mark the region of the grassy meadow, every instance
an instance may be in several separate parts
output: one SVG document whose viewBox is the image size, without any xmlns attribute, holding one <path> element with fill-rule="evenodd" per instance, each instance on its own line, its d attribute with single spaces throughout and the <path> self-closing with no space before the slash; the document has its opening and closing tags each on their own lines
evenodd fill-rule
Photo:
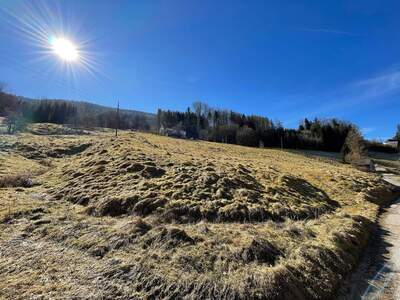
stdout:
<svg viewBox="0 0 400 300">
<path fill-rule="evenodd" d="M 299 151 L 253 148 L 200 141 L 183 140 L 136 132 L 122 131 L 116 139 L 112 131 L 74 131 L 53 125 L 34 125 L 28 133 L 0 136 L 0 298 L 13 299 L 39 298 L 110 299 L 210 299 L 331 299 L 344 279 L 356 265 L 376 221 L 380 206 L 396 195 L 377 175 L 360 171 L 333 159 L 307 155 Z"/>
</svg>

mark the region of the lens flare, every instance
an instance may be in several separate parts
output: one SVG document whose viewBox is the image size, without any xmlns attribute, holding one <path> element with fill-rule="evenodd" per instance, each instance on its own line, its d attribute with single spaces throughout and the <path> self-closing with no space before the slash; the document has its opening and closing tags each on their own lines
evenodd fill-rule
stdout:
<svg viewBox="0 0 400 300">
<path fill-rule="evenodd" d="M 79 99 L 90 99 L 90 92 L 84 87 L 84 83 L 93 80 L 97 83 L 109 82 L 111 78 L 104 71 L 104 53 L 96 48 L 95 42 L 101 37 L 91 35 L 83 29 L 91 26 L 87 25 L 85 20 L 78 19 L 68 13 L 68 1 L 48 1 L 44 0 L 26 1 L 0 1 L 0 20 L 8 25 L 11 33 L 24 45 L 24 49 L 28 49 L 26 58 L 23 62 L 18 59 L 14 59 L 10 49 L 0 60 L 0 65 L 5 65 L 13 68 L 17 68 L 22 72 L 27 72 L 40 79 L 48 86 L 56 85 L 67 90 L 70 98 Z"/>
<path fill-rule="evenodd" d="M 50 40 L 50 43 L 52 47 L 52 49 L 62 60 L 70 62 L 73 61 L 77 60 L 79 58 L 79 54 L 76 46 L 69 40 L 65 38 L 61 37 L 55 37 Z"/>
</svg>

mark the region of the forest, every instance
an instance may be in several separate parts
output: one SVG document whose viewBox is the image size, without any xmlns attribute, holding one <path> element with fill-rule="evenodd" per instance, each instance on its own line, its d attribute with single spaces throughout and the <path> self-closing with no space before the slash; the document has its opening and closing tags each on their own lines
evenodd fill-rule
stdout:
<svg viewBox="0 0 400 300">
<path fill-rule="evenodd" d="M 312 120 L 304 119 L 297 129 L 292 129 L 284 128 L 282 124 L 278 121 L 273 121 L 269 118 L 255 115 L 251 115 L 247 116 L 233 111 L 210 108 L 207 104 L 199 102 L 195 102 L 192 109 L 188 108 L 186 112 L 170 111 L 166 111 L 159 109 L 157 113 L 157 123 L 159 129 L 170 128 L 181 131 L 185 131 L 187 138 L 200 139 L 209 141 L 241 145 L 255 147 L 277 147 L 293 149 L 308 149 L 326 151 L 340 152 L 347 136 L 350 130 L 357 127 L 351 123 L 335 119 L 324 120 L 316 119 Z"/>
<path fill-rule="evenodd" d="M 166 134 L 166 130 L 183 133 L 183 138 L 197 139 L 221 143 L 234 144 L 253 147 L 274 147 L 290 149 L 300 149 L 324 151 L 340 152 L 350 131 L 354 130 L 358 131 L 357 126 L 349 122 L 337 119 L 303 119 L 296 129 L 284 127 L 281 122 L 272 120 L 267 117 L 254 115 L 247 115 L 224 109 L 215 109 L 203 102 L 196 102 L 184 112 L 158 109 L 157 115 L 137 111 L 119 110 L 85 102 L 46 99 L 40 100 L 30 100 L 0 91 L 0 116 L 6 116 L 8 120 L 8 132 L 19 130 L 27 123 L 44 123 L 67 124 L 75 127 L 92 128 L 97 127 L 127 129 L 156 132 L 160 134 Z M 367 141 L 366 146 L 374 151 L 394 153 L 399 150 L 378 141 Z M 395 139 L 400 139 L 400 126 L 396 133 Z"/>
<path fill-rule="evenodd" d="M 7 116 L 12 123 L 17 127 L 22 126 L 27 123 L 44 123 L 67 124 L 76 127 L 94 128 L 93 127 L 113 128 L 117 127 L 121 129 L 132 129 L 145 131 L 149 131 L 154 122 L 154 115 L 136 111 L 125 110 L 121 110 L 117 113 L 116 109 L 105 107 L 90 103 L 73 101 L 44 99 L 42 100 L 27 100 L 8 93 L 0 92 L 0 116 Z"/>
</svg>

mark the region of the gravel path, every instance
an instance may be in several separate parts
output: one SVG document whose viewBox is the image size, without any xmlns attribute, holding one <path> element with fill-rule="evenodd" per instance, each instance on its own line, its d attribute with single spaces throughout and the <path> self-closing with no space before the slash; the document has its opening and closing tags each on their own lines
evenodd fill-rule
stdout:
<svg viewBox="0 0 400 300">
<path fill-rule="evenodd" d="M 391 300 L 400 299 L 400 199 L 388 207 L 382 213 L 377 231 L 371 241 L 369 246 L 359 267 L 349 279 L 347 283 L 339 293 L 338 299 L 342 300 L 346 299 L 381 300 Z M 400 187 L 400 176 L 384 175 L 384 180 L 394 185 Z"/>
</svg>

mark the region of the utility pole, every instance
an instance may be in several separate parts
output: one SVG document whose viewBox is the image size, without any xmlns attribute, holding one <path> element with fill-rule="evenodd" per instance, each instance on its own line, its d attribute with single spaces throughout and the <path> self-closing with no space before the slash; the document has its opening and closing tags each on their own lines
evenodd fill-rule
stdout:
<svg viewBox="0 0 400 300">
<path fill-rule="evenodd" d="M 118 135 L 119 121 L 119 99 L 117 102 L 116 120 L 116 124 L 115 133 L 115 137 L 119 136 Z"/>
</svg>

